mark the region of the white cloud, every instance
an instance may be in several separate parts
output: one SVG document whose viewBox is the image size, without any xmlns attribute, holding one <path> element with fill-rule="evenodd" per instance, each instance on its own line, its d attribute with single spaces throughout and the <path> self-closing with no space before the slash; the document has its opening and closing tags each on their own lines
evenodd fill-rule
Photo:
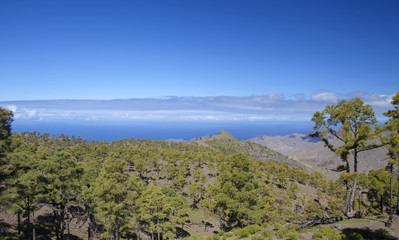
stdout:
<svg viewBox="0 0 399 240">
<path fill-rule="evenodd" d="M 37 111 L 35 110 L 28 109 L 24 109 L 24 110 L 26 114 L 29 119 L 33 119 L 37 117 Z"/>
<path fill-rule="evenodd" d="M 10 110 L 14 113 L 17 111 L 18 107 L 14 105 L 9 105 L 4 107 L 9 110 Z"/>
<path fill-rule="evenodd" d="M 98 121 L 99 120 L 98 117 L 94 116 L 90 116 L 83 119 L 86 121 Z"/>
<path fill-rule="evenodd" d="M 373 106 L 384 107 L 390 107 L 391 105 L 392 97 L 394 96 L 393 94 L 389 95 L 379 94 L 372 94 L 372 95 L 364 97 L 364 102 Z"/>
<path fill-rule="evenodd" d="M 14 115 L 14 119 L 37 119 L 38 117 L 37 112 L 38 111 L 34 109 L 22 108 L 21 108 L 15 105 L 7 105 L 5 108 L 12 111 Z"/>
<path fill-rule="evenodd" d="M 274 94 L 269 94 L 253 96 L 186 97 L 149 98 L 145 99 L 105 100 L 63 100 L 0 102 L 4 106 L 15 111 L 15 119 L 93 121 L 148 121 L 152 120 L 157 121 L 236 121 L 240 120 L 251 121 L 274 120 L 302 120 L 309 121 L 314 112 L 322 110 L 327 104 L 333 104 L 337 102 L 338 98 L 334 92 L 321 92 L 308 97 L 300 93 L 295 98 Z M 372 106 L 378 116 L 392 107 L 390 102 L 393 95 L 373 94 L 361 96 L 363 100 Z M 348 94 L 345 98 L 352 98 Z"/>
<path fill-rule="evenodd" d="M 336 102 L 338 98 L 337 97 L 334 92 L 320 92 L 322 93 L 313 94 L 312 96 L 312 100 L 317 101 L 335 102 Z"/>
</svg>

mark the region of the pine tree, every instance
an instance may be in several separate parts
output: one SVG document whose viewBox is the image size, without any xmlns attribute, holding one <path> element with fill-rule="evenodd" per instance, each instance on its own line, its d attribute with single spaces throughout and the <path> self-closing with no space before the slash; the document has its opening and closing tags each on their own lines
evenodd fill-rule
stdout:
<svg viewBox="0 0 399 240">
<path fill-rule="evenodd" d="M 389 117 L 389 119 L 386 123 L 385 130 L 388 131 L 389 135 L 388 139 L 386 141 L 386 145 L 388 150 L 388 154 L 389 158 L 388 165 L 391 175 L 390 184 L 390 216 L 388 224 L 389 226 L 393 220 L 393 177 L 394 179 L 393 172 L 394 166 L 399 164 L 399 106 L 399 93 L 398 91 L 392 99 L 391 104 L 394 106 L 394 110 L 390 110 L 384 113 L 385 116 Z M 397 205 L 398 207 L 398 213 L 399 211 L 399 195 L 398 197 Z"/>
<path fill-rule="evenodd" d="M 3 108 L 0 105 L 0 185 L 3 186 L 3 182 L 8 175 L 8 173 L 6 169 L 7 167 L 7 161 L 5 157 L 8 152 L 10 152 L 11 136 L 11 124 L 13 120 L 13 115 L 12 111 L 7 110 Z M 1 187 L 0 186 L 0 194 L 4 189 L 5 188 Z"/>
<path fill-rule="evenodd" d="M 347 101 L 342 99 L 337 105 L 327 105 L 322 112 L 317 112 L 313 115 L 312 119 L 315 123 L 314 129 L 315 131 L 312 135 L 320 138 L 330 150 L 340 156 L 345 165 L 340 169 L 350 172 L 350 166 L 348 156 L 352 154 L 353 160 L 353 171 L 355 174 L 351 194 L 348 186 L 347 191 L 346 202 L 344 212 L 347 214 L 354 211 L 354 201 L 357 185 L 357 176 L 359 159 L 358 157 L 358 153 L 382 146 L 382 144 L 371 144 L 369 141 L 377 138 L 374 128 L 377 122 L 374 112 L 370 105 L 365 105 L 360 98 L 356 98 Z M 329 140 L 328 136 L 332 136 L 336 139 L 339 140 L 340 144 L 335 146 Z"/>
<path fill-rule="evenodd" d="M 138 177 L 129 175 L 128 173 L 127 162 L 120 158 L 119 154 L 112 154 L 105 162 L 98 177 L 93 185 L 91 194 L 96 206 L 96 210 L 101 221 L 106 226 L 106 231 L 103 235 L 103 237 L 110 237 L 113 239 L 118 240 L 121 238 L 121 234 L 126 234 L 134 226 L 131 226 L 129 217 L 133 217 L 136 207 L 136 201 L 139 197 L 144 186 L 144 184 Z"/>
<path fill-rule="evenodd" d="M 174 227 L 170 223 L 170 216 L 172 211 L 172 207 L 171 202 L 168 201 L 168 197 L 163 193 L 161 189 L 153 185 L 149 185 L 143 192 L 141 197 L 138 200 L 138 207 L 140 219 L 151 233 L 151 239 L 154 240 L 156 233 L 157 240 L 161 240 L 161 236 L 166 234 L 173 239 L 174 234 L 171 235 L 170 233 L 175 231 Z"/>
<path fill-rule="evenodd" d="M 57 149 L 54 153 L 41 159 L 40 168 L 43 172 L 44 181 L 46 182 L 46 194 L 43 198 L 53 206 L 53 210 L 56 226 L 56 238 L 63 240 L 64 238 L 66 211 L 67 204 L 76 199 L 80 190 L 80 178 L 82 173 L 82 169 L 77 163 L 75 158 L 68 149 Z"/>
</svg>

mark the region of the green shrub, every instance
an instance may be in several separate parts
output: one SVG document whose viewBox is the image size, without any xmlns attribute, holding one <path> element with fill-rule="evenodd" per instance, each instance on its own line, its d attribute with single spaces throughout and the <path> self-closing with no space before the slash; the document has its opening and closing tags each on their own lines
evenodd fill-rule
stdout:
<svg viewBox="0 0 399 240">
<path fill-rule="evenodd" d="M 281 227 L 279 223 L 277 222 L 275 222 L 274 225 L 274 230 L 278 231 L 278 229 L 279 231 Z"/>
<path fill-rule="evenodd" d="M 236 234 L 237 234 L 239 238 L 244 238 L 249 236 L 250 235 L 249 231 L 245 228 L 241 229 L 237 231 L 236 230 Z"/>
<path fill-rule="evenodd" d="M 210 240 L 220 240 L 220 236 L 218 234 L 214 234 L 214 235 L 209 236 L 205 239 Z"/>
<path fill-rule="evenodd" d="M 175 234 L 171 232 L 168 232 L 162 236 L 166 239 L 175 239 Z"/>
<path fill-rule="evenodd" d="M 184 239 L 195 240 L 202 240 L 203 238 L 201 236 L 197 235 L 192 235 L 194 236 L 187 237 Z"/>
<path fill-rule="evenodd" d="M 299 238 L 300 234 L 300 233 L 295 230 L 291 230 L 285 234 L 286 239 L 289 240 L 297 240 Z"/>
<path fill-rule="evenodd" d="M 290 230 L 296 230 L 300 227 L 296 224 L 291 224 L 289 227 Z"/>
<path fill-rule="evenodd" d="M 279 239 L 283 239 L 288 232 L 288 230 L 283 228 L 283 229 L 278 230 L 276 233 L 277 238 Z"/>
<path fill-rule="evenodd" d="M 261 227 L 264 228 L 268 228 L 269 227 L 269 223 L 266 222 L 262 224 Z"/>
<path fill-rule="evenodd" d="M 254 235 L 256 236 L 252 236 L 251 239 L 252 240 L 264 240 L 264 238 L 263 237 L 259 235 Z"/>
<path fill-rule="evenodd" d="M 261 232 L 261 235 L 265 238 L 270 238 L 271 236 L 271 231 L 269 230 L 265 230 Z"/>
<path fill-rule="evenodd" d="M 339 240 L 343 239 L 343 235 L 328 227 L 323 226 L 316 232 L 314 232 L 313 239 L 318 240 L 324 239 L 323 238 L 323 237 L 328 239 L 329 240 Z"/>
<path fill-rule="evenodd" d="M 254 234 L 260 231 L 261 229 L 261 227 L 260 226 L 255 224 L 256 225 L 251 225 L 244 228 L 244 229 L 248 229 L 247 230 L 250 234 Z"/>
<path fill-rule="evenodd" d="M 223 239 L 225 239 L 229 238 L 233 236 L 233 233 L 231 232 L 224 232 L 222 236 Z"/>
</svg>

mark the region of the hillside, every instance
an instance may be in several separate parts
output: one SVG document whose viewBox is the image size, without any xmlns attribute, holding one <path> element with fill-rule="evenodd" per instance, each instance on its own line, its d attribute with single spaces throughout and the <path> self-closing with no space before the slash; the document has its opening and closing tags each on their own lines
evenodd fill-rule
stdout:
<svg viewBox="0 0 399 240">
<path fill-rule="evenodd" d="M 290 135 L 282 136 L 267 136 L 263 135 L 247 140 L 247 141 L 260 144 L 304 163 L 311 167 L 312 170 L 324 171 L 337 168 L 336 167 L 343 164 L 342 163 L 341 159 L 329 150 L 320 139 L 307 136 L 307 135 L 295 133 Z M 359 153 L 359 172 L 365 172 L 374 169 L 379 169 L 387 164 L 386 148 L 380 148 L 364 152 Z M 337 144 L 332 137 L 330 139 L 333 143 Z M 337 172 L 333 175 L 338 176 Z"/>
<path fill-rule="evenodd" d="M 198 143 L 203 146 L 209 147 L 220 152 L 224 154 L 230 154 L 242 152 L 250 156 L 260 160 L 267 161 L 271 160 L 282 163 L 292 166 L 296 166 L 302 169 L 307 169 L 307 166 L 300 161 L 292 159 L 281 153 L 266 146 L 252 142 L 239 140 L 226 131 L 222 130 L 216 135 L 211 136 L 194 142 Z"/>
<path fill-rule="evenodd" d="M 343 186 L 329 183 L 318 173 L 309 174 L 297 167 L 291 167 L 278 161 L 288 160 L 284 156 L 260 145 L 238 140 L 223 130 L 221 133 L 201 141 L 179 143 L 144 139 L 122 139 L 111 143 L 74 138 L 63 135 L 56 137 L 34 133 L 12 134 L 12 149 L 3 165 L 8 177 L 0 188 L 1 192 L 2 210 L 0 214 L 1 231 L 11 238 L 17 236 L 17 229 L 22 229 L 25 236 L 31 235 L 34 228 L 37 239 L 60 238 L 77 239 L 98 238 L 117 234 L 124 238 L 154 239 L 159 232 L 163 239 L 180 239 L 186 237 L 193 239 L 204 238 L 218 232 L 225 232 L 256 224 L 263 224 L 284 221 L 299 221 L 327 214 L 331 216 L 340 215 L 342 200 Z M 320 207 L 330 206 L 328 212 L 320 211 Z M 241 152 L 247 152 L 254 156 L 258 155 L 262 161 Z M 156 207 L 158 213 L 153 212 Z"/>
</svg>

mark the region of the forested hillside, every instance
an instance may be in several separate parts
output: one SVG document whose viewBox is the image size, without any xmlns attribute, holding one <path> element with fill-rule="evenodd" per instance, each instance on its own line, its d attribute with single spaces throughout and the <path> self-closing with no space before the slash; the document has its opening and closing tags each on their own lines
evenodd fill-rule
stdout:
<svg viewBox="0 0 399 240">
<path fill-rule="evenodd" d="M 14 214 L 18 217 L 16 230 L 27 236 L 32 235 L 35 231 L 37 236 L 49 235 L 59 239 L 65 238 L 65 234 L 75 234 L 82 238 L 99 238 L 100 236 L 118 238 L 136 237 L 158 239 L 200 236 L 205 237 L 221 230 L 226 231 L 251 225 L 278 222 L 282 221 L 297 222 L 316 217 L 341 216 L 345 187 L 341 181 L 327 182 L 318 172 L 309 174 L 298 168 L 275 162 L 258 160 L 241 153 L 226 154 L 195 143 L 177 143 L 151 140 L 125 139 L 109 143 L 65 136 L 53 137 L 36 133 L 14 133 L 11 138 L 12 151 L 3 162 L 2 173 L 7 175 L 2 190 L 2 202 L 3 210 Z M 363 212 L 378 211 L 378 207 L 363 201 Z M 373 197 L 379 199 L 377 191 Z"/>
<path fill-rule="evenodd" d="M 341 185 L 327 181 L 318 173 L 309 174 L 298 168 L 271 161 L 261 161 L 241 153 L 226 154 L 195 143 L 178 143 L 150 140 L 124 139 L 110 143 L 86 140 L 67 136 L 52 137 L 47 134 L 41 135 L 37 133 L 14 133 L 11 137 L 11 152 L 2 161 L 3 184 L 1 189 L 3 211 L 15 214 L 18 218 L 17 231 L 27 236 L 45 234 L 61 239 L 73 230 L 68 228 L 73 223 L 75 234 L 86 232 L 87 237 L 112 236 L 116 238 L 135 236 L 170 239 L 189 236 L 205 236 L 221 230 L 226 231 L 264 222 L 297 221 L 320 215 L 336 216 L 340 214 L 339 210 L 342 204 Z M 329 211 L 322 210 L 329 204 Z M 44 211 L 45 215 L 37 214 Z M 46 208 L 52 211 L 40 210 Z"/>
</svg>

